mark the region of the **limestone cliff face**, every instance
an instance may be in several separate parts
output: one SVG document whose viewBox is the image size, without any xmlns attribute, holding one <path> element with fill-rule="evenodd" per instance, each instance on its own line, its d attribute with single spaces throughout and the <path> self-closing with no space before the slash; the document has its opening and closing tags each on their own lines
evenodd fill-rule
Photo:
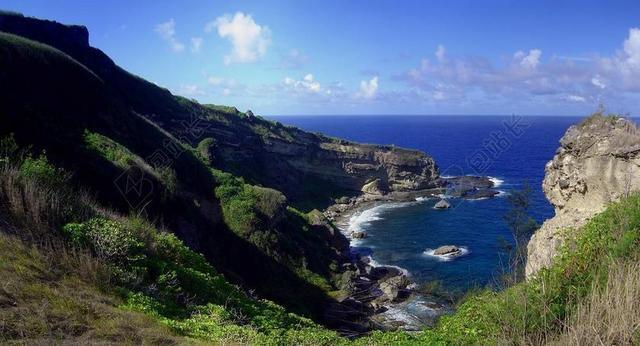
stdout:
<svg viewBox="0 0 640 346">
<path fill-rule="evenodd" d="M 356 195 L 362 192 L 373 194 L 382 194 L 398 191 L 407 191 L 431 188 L 437 185 L 439 173 L 434 160 L 422 152 L 389 146 L 362 144 L 331 138 L 255 117 L 235 118 L 231 122 L 219 121 L 207 121 L 204 136 L 214 138 L 214 142 L 208 149 L 213 165 L 247 178 L 251 181 L 283 191 L 291 201 L 312 201 L 318 207 L 327 206 L 333 202 L 333 198 L 345 195 Z"/>
<path fill-rule="evenodd" d="M 549 266 L 563 239 L 571 236 L 571 231 L 566 229 L 579 227 L 595 214 L 603 210 L 607 204 L 618 199 L 632 191 L 640 190 L 640 132 L 634 123 L 626 119 L 595 115 L 579 124 L 570 127 L 560 141 L 561 145 L 553 159 L 545 166 L 545 177 L 543 183 L 543 191 L 555 208 L 556 215 L 545 222 L 532 238 L 528 246 L 528 256 L 526 270 L 527 277 L 534 275 L 539 269 Z"/>
</svg>

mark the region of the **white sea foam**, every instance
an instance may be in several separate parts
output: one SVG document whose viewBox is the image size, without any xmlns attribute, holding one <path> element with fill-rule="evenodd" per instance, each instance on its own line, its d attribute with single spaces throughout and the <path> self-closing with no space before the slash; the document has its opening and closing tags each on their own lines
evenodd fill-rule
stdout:
<svg viewBox="0 0 640 346">
<path fill-rule="evenodd" d="M 375 208 L 368 209 L 358 212 L 351 216 L 348 223 L 347 230 L 349 233 L 363 231 L 365 226 L 369 226 L 373 221 L 383 220 L 380 216 L 381 209 L 378 207 L 373 207 Z"/>
<path fill-rule="evenodd" d="M 435 258 L 441 261 L 450 261 L 462 256 L 466 255 L 471 252 L 470 251 L 467 246 L 459 246 L 460 252 L 461 253 L 457 254 L 452 254 L 438 255 L 434 255 L 435 249 L 426 249 L 423 253 L 423 255 L 430 257 Z"/>
<path fill-rule="evenodd" d="M 450 199 L 454 198 L 453 196 L 445 194 L 439 194 L 435 196 L 441 199 Z"/>
<path fill-rule="evenodd" d="M 497 187 L 501 186 L 504 182 L 504 180 L 494 177 L 490 177 L 489 175 L 488 179 L 493 182 L 493 187 Z"/>
<path fill-rule="evenodd" d="M 350 245 L 355 246 L 360 245 L 366 239 L 354 239 L 350 237 L 352 232 L 361 232 L 366 231 L 367 227 L 376 221 L 383 220 L 382 214 L 385 210 L 405 206 L 412 203 L 417 203 L 415 202 L 404 202 L 402 203 L 386 203 L 355 213 L 349 220 L 346 230 L 347 236 L 350 240 Z M 382 266 L 395 268 L 401 271 L 405 276 L 411 276 L 407 269 L 396 266 L 383 264 L 378 262 L 370 256 L 367 256 L 369 260 L 369 265 L 376 267 Z M 366 246 L 370 248 L 372 246 Z"/>
<path fill-rule="evenodd" d="M 411 276 L 410 272 L 406 269 L 398 266 L 383 264 L 381 264 L 372 258 L 372 256 L 367 256 L 369 260 L 369 265 L 373 267 L 391 267 L 399 270 L 406 276 Z"/>
<path fill-rule="evenodd" d="M 508 195 L 509 193 L 505 191 L 501 190 L 498 190 L 499 193 L 495 196 L 499 197 L 503 197 Z"/>
</svg>

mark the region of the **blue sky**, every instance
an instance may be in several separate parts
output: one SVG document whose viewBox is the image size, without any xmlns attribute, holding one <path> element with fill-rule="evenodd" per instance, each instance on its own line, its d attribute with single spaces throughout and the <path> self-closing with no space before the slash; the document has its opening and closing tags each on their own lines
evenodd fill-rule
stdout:
<svg viewBox="0 0 640 346">
<path fill-rule="evenodd" d="M 581 115 L 593 112 L 601 102 L 612 111 L 638 115 L 640 108 L 640 28 L 640 1 L 329 1 L 189 1 L 1 0 L 0 8 L 18 11 L 26 15 L 88 26 L 92 45 L 103 50 L 124 68 L 179 94 L 207 103 L 225 104 L 267 115 L 294 114 L 482 114 Z"/>
</svg>

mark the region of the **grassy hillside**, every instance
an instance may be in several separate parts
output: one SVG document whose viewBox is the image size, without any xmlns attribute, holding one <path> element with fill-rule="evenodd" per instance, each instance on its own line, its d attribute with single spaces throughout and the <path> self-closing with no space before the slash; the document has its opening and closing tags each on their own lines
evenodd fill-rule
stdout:
<svg viewBox="0 0 640 346">
<path fill-rule="evenodd" d="M 207 260 L 234 282 L 245 287 L 255 287 L 257 294 L 277 301 L 300 313 L 321 320 L 323 307 L 329 299 L 329 291 L 338 289 L 340 250 L 336 241 L 340 235 L 331 233 L 330 229 L 310 225 L 303 216 L 287 206 L 287 200 L 277 191 L 246 184 L 243 179 L 210 168 L 204 155 L 187 143 L 180 141 L 147 119 L 139 116 L 111 85 L 78 61 L 52 47 L 10 34 L 0 33 L 0 66 L 12 66 L 0 75 L 0 122 L 0 136 L 13 136 L 20 146 L 37 158 L 43 151 L 52 163 L 72 173 L 70 183 L 86 189 L 98 203 L 125 215 L 134 214 L 143 216 L 157 227 L 169 230 L 185 241 L 189 247 L 204 254 Z M 170 160 L 158 162 L 158 158 Z"/>
<path fill-rule="evenodd" d="M 322 328 L 310 320 L 288 312 L 282 307 L 266 300 L 254 298 L 228 282 L 199 254 L 191 250 L 173 234 L 161 231 L 140 217 L 122 215 L 102 207 L 88 196 L 69 187 L 69 174 L 51 165 L 44 156 L 36 158 L 29 157 L 3 156 L 0 168 L 0 215 L 2 222 L 0 238 L 0 271 L 7 280 L 0 290 L 0 340 L 47 340 L 124 342 L 135 344 L 142 342 L 169 344 L 190 341 L 177 336 L 185 336 L 206 341 L 289 344 L 298 338 L 314 345 L 322 340 L 339 339 L 335 333 Z M 4 140 L 2 150 L 14 147 Z"/>
</svg>

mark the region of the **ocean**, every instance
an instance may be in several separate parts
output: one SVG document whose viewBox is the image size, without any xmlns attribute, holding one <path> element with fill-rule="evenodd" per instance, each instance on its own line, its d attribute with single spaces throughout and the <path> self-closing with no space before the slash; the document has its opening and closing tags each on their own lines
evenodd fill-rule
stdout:
<svg viewBox="0 0 640 346">
<path fill-rule="evenodd" d="M 505 263 L 504 244 L 513 242 L 513 238 L 504 220 L 504 215 L 509 209 L 507 194 L 528 184 L 532 190 L 530 215 L 540 222 L 553 215 L 553 208 L 545 198 L 541 188 L 545 164 L 552 159 L 560 139 L 568 127 L 581 121 L 579 117 L 455 116 L 274 116 L 269 118 L 306 130 L 364 143 L 389 144 L 424 151 L 436 160 L 442 175 L 490 175 L 501 192 L 497 197 L 472 201 L 453 199 L 450 210 L 433 210 L 436 198 L 407 203 L 389 203 L 354 215 L 347 226 L 352 230 L 364 230 L 369 237 L 351 243 L 357 252 L 371 255 L 374 263 L 395 266 L 405 269 L 418 285 L 437 281 L 444 289 L 459 292 L 493 283 Z M 433 249 L 448 244 L 464 247 L 464 255 L 448 260 L 431 255 Z"/>
</svg>

